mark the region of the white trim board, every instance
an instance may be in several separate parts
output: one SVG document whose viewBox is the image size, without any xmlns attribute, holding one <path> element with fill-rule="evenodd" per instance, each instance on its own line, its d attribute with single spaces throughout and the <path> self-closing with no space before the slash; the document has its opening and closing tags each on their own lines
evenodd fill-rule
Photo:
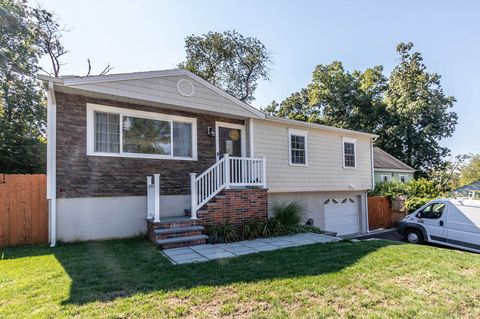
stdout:
<svg viewBox="0 0 480 319">
<path fill-rule="evenodd" d="M 308 131 L 298 130 L 289 128 L 288 131 L 288 148 L 289 152 L 288 156 L 289 160 L 289 165 L 292 166 L 296 167 L 296 166 L 300 167 L 304 167 L 308 166 Z M 303 136 L 305 140 L 305 163 L 303 164 L 296 163 L 292 163 L 292 156 L 291 141 L 291 137 L 292 135 L 297 136 Z"/>
<path fill-rule="evenodd" d="M 197 119 L 160 113 L 141 111 L 96 104 L 87 103 L 86 107 L 87 119 L 86 127 L 87 131 L 87 142 L 87 156 L 94 156 L 116 157 L 133 158 L 160 159 L 175 160 L 186 160 L 195 161 L 198 159 L 197 150 Z M 148 154 L 124 153 L 122 149 L 122 134 L 122 116 L 126 116 L 139 117 L 149 119 L 170 121 L 174 121 L 192 124 L 192 157 L 173 157 L 173 151 L 171 155 Z M 96 152 L 94 149 L 94 127 L 95 123 L 94 116 L 94 112 L 112 113 L 120 115 L 120 153 Z"/>
<path fill-rule="evenodd" d="M 218 161 L 220 159 L 219 148 L 219 127 L 238 129 L 241 131 L 241 155 L 242 157 L 246 157 L 246 136 L 245 125 L 236 124 L 224 122 L 215 122 L 215 133 L 216 153 L 216 157 Z"/>
<path fill-rule="evenodd" d="M 341 143 L 342 149 L 342 165 L 344 169 L 357 169 L 357 139 L 353 138 L 346 137 L 342 137 L 342 145 Z M 345 165 L 345 143 L 349 143 L 354 145 L 354 165 L 353 167 Z"/>
</svg>

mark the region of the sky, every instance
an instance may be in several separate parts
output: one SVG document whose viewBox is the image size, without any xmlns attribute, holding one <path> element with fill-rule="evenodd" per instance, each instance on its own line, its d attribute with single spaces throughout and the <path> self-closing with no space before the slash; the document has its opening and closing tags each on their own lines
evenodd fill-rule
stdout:
<svg viewBox="0 0 480 319">
<path fill-rule="evenodd" d="M 453 109 L 460 117 L 453 137 L 443 140 L 441 144 L 450 148 L 453 154 L 480 153 L 480 1 L 404 1 L 311 1 L 247 0 L 223 1 L 213 0 L 131 1 L 87 0 L 77 1 L 55 0 L 30 1 L 56 13 L 69 30 L 64 36 L 63 43 L 69 51 L 60 74 L 86 75 L 88 57 L 92 60 L 92 74 L 99 73 L 108 62 L 113 66 L 113 73 L 171 69 L 185 58 L 184 37 L 193 34 L 198 35 L 213 31 L 236 30 L 244 35 L 258 38 L 271 53 L 273 62 L 270 80 L 259 83 L 252 105 L 259 108 L 275 100 L 279 102 L 309 84 L 314 66 L 339 60 L 348 71 L 360 70 L 383 64 L 387 77 L 399 59 L 394 49 L 399 42 L 413 42 L 415 50 L 421 52 L 428 71 L 440 74 L 444 93 L 458 99 Z M 51 67 L 45 58 L 42 62 L 44 67 Z"/>
</svg>

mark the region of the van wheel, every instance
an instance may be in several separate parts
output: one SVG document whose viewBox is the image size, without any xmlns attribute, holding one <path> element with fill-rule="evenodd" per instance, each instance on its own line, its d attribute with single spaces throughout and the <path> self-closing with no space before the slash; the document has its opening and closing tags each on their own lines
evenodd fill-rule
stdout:
<svg viewBox="0 0 480 319">
<path fill-rule="evenodd" d="M 420 231 L 419 231 L 415 229 L 407 229 L 406 234 L 405 232 L 405 237 L 408 242 L 414 244 L 423 244 L 424 241 L 423 236 Z"/>
</svg>

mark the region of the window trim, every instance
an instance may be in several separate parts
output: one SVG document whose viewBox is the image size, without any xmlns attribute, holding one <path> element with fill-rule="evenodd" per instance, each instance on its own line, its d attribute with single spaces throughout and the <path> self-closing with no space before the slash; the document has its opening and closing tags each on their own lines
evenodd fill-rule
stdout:
<svg viewBox="0 0 480 319">
<path fill-rule="evenodd" d="M 299 130 L 293 129 L 288 129 L 288 150 L 289 164 L 290 166 L 303 167 L 307 167 L 308 165 L 308 131 Z M 304 137 L 305 141 L 305 163 L 303 164 L 296 163 L 292 163 L 292 152 L 291 137 L 293 136 L 300 136 Z"/>
<path fill-rule="evenodd" d="M 391 176 L 389 175 L 381 174 L 380 176 L 380 180 L 381 182 L 389 182 L 391 180 Z M 384 179 L 384 177 L 386 177 L 386 181 Z"/>
<path fill-rule="evenodd" d="M 197 161 L 197 119 L 187 117 L 150 112 L 129 109 L 89 103 L 87 103 L 86 108 L 87 112 L 86 117 L 87 141 L 87 156 L 98 156 L 111 157 L 132 158 L 159 159 L 176 160 Z M 174 122 L 191 123 L 192 125 L 192 157 L 173 157 L 173 131 L 171 136 L 172 140 L 172 154 L 168 155 L 132 153 L 123 153 L 123 116 L 128 116 L 148 119 Z M 95 112 L 118 114 L 120 115 L 120 138 L 119 153 L 99 152 L 95 152 Z M 171 132 L 173 129 L 173 125 L 171 125 Z"/>
<path fill-rule="evenodd" d="M 406 183 L 407 183 L 407 179 L 405 174 L 399 174 L 399 182 Z M 404 179 L 404 181 L 402 181 L 402 176 Z"/>
<path fill-rule="evenodd" d="M 342 137 L 342 165 L 344 169 L 357 169 L 357 147 L 356 142 L 357 144 L 357 139 L 353 138 L 346 137 Z M 354 166 L 346 166 L 345 163 L 345 143 L 350 143 L 354 144 Z"/>
</svg>

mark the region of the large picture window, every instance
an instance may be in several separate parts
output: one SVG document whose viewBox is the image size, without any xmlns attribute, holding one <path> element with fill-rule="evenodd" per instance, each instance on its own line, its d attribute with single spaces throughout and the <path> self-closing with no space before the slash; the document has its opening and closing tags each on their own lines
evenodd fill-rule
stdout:
<svg viewBox="0 0 480 319">
<path fill-rule="evenodd" d="M 91 104 L 87 104 L 87 155 L 151 158 L 182 159 L 196 159 L 196 119 L 145 112 Z"/>
</svg>

